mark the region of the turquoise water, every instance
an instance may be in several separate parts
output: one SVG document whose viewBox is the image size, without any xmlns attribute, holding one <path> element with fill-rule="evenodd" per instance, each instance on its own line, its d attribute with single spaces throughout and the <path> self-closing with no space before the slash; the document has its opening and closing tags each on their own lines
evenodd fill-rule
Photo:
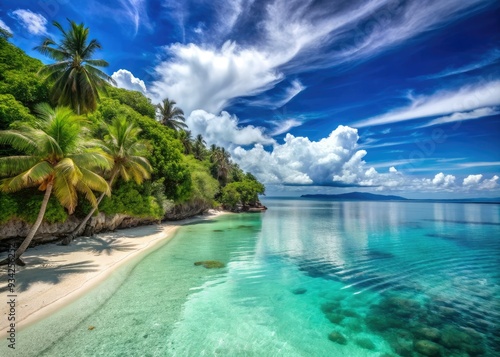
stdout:
<svg viewBox="0 0 500 357">
<path fill-rule="evenodd" d="M 52 316 L 21 332 L 18 336 L 17 356 L 320 356 L 499 356 L 500 350 L 500 205 L 387 202 L 336 202 L 268 199 L 264 202 L 270 209 L 262 214 L 225 215 L 214 221 L 186 226 L 180 229 L 173 240 L 143 259 L 120 270 L 112 278 L 84 297 Z M 221 269 L 206 269 L 192 263 L 202 260 L 219 260 L 227 265 Z"/>
</svg>

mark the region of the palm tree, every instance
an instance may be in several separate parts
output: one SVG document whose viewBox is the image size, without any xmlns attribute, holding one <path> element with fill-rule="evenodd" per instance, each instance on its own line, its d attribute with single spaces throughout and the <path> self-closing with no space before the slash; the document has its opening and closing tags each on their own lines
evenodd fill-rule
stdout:
<svg viewBox="0 0 500 357">
<path fill-rule="evenodd" d="M 95 111 L 99 97 L 99 89 L 105 90 L 106 84 L 110 82 L 116 84 L 113 79 L 96 67 L 107 67 L 108 63 L 101 59 L 91 59 L 97 50 L 102 48 L 100 43 L 96 39 L 88 40 L 89 30 L 83 23 L 77 24 L 73 21 L 68 20 L 71 28 L 66 32 L 59 23 L 54 20 L 53 25 L 62 32 L 63 37 L 59 44 L 47 37 L 40 46 L 34 48 L 41 53 L 58 62 L 42 67 L 38 73 L 45 75 L 47 80 L 54 81 L 51 94 L 54 101 L 63 106 L 70 106 L 77 114 Z"/>
<path fill-rule="evenodd" d="M 161 103 L 157 104 L 157 117 L 160 122 L 165 126 L 175 130 L 182 130 L 188 127 L 184 122 L 185 121 L 183 109 L 176 107 L 176 101 L 165 98 Z"/>
<path fill-rule="evenodd" d="M 181 130 L 178 135 L 179 139 L 183 145 L 184 149 L 184 153 L 187 155 L 192 154 L 193 150 L 192 137 L 191 131 L 187 130 Z"/>
<path fill-rule="evenodd" d="M 147 143 L 138 138 L 141 131 L 134 123 L 128 123 L 125 118 L 115 118 L 110 125 L 106 125 L 106 129 L 107 133 L 104 137 L 104 144 L 102 148 L 107 155 L 113 160 L 113 165 L 109 173 L 108 186 L 112 187 L 116 178 L 120 177 L 127 182 L 131 178 L 138 184 L 142 183 L 144 179 L 149 179 L 152 168 L 149 162 L 144 156 L 147 152 Z M 77 236 L 81 233 L 104 197 L 103 192 L 98 199 L 96 204 L 74 231 L 63 240 L 63 244 L 68 244 Z"/>
<path fill-rule="evenodd" d="M 231 167 L 230 159 L 230 155 L 224 148 L 216 147 L 214 149 L 214 145 L 212 145 L 211 150 L 211 161 L 213 165 L 214 173 L 215 178 L 220 182 L 223 187 L 227 182 Z"/>
<path fill-rule="evenodd" d="M 193 153 L 196 159 L 200 160 L 200 161 L 204 159 L 205 153 L 205 145 L 206 143 L 201 134 L 198 134 L 195 139 L 193 146 Z"/>
<path fill-rule="evenodd" d="M 25 188 L 38 186 L 38 189 L 45 192 L 41 207 L 36 220 L 26 237 L 15 253 L 15 260 L 18 265 L 25 265 L 20 257 L 26 250 L 37 231 L 43 219 L 52 192 L 61 205 L 68 209 L 72 214 L 77 204 L 77 191 L 82 192 L 93 205 L 97 203 L 93 191 L 97 191 L 109 194 L 110 190 L 106 181 L 93 171 L 107 169 L 110 165 L 109 158 L 90 140 L 86 137 L 87 129 L 83 126 L 82 118 L 74 115 L 71 109 L 59 107 L 54 110 L 47 104 L 40 104 L 35 108 L 38 115 L 35 123 L 31 126 L 25 123 L 20 124 L 19 129 L 0 131 L 0 145 L 9 145 L 26 155 L 4 157 L 0 158 L 0 175 L 7 178 L 0 181 L 0 189 L 5 192 L 15 192 Z M 4 264 L 9 263 L 7 259 L 0 263 Z"/>
</svg>

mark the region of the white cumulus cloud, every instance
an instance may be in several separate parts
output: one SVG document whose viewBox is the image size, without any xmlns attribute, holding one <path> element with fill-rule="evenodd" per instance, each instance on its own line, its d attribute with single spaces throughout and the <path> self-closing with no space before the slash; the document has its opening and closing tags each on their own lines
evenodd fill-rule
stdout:
<svg viewBox="0 0 500 357">
<path fill-rule="evenodd" d="M 455 181 L 456 177 L 452 175 L 444 175 L 441 171 L 441 173 L 436 174 L 433 180 L 432 181 L 433 185 L 437 186 L 438 187 L 442 187 L 447 188 L 453 186 Z"/>
<path fill-rule="evenodd" d="M 242 127 L 239 124 L 238 118 L 224 111 L 219 116 L 202 110 L 195 110 L 186 118 L 186 123 L 194 135 L 202 134 L 208 145 L 214 144 L 225 147 L 237 145 L 250 145 L 255 143 L 268 144 L 273 144 L 274 140 L 265 135 L 262 128 L 256 127 L 250 125 Z"/>
<path fill-rule="evenodd" d="M 478 184 L 481 180 L 483 176 L 484 175 L 478 174 L 476 175 L 470 175 L 463 180 L 463 186 L 474 186 Z"/>
<path fill-rule="evenodd" d="M 169 46 L 166 50 L 172 56 L 170 60 L 160 63 L 155 69 L 156 79 L 150 86 L 151 93 L 159 100 L 165 97 L 175 99 L 188 116 L 195 109 L 202 109 L 216 114 L 229 104 L 231 100 L 238 97 L 258 94 L 270 88 L 284 77 L 274 70 L 276 62 L 266 54 L 251 48 L 241 48 L 231 42 L 227 42 L 218 50 L 203 48 L 194 44 L 185 45 L 177 44 Z"/>
<path fill-rule="evenodd" d="M 47 34 L 47 30 L 46 26 L 47 24 L 47 20 L 42 14 L 35 13 L 30 10 L 24 9 L 19 9 L 12 12 L 13 17 L 17 19 L 21 24 L 30 34 L 37 35 L 42 35 Z"/>
<path fill-rule="evenodd" d="M 140 79 L 135 77 L 130 71 L 124 69 L 120 69 L 114 73 L 110 76 L 116 81 L 117 87 L 118 87 L 134 91 L 138 91 L 144 94 L 148 93 L 144 81 Z"/>
</svg>

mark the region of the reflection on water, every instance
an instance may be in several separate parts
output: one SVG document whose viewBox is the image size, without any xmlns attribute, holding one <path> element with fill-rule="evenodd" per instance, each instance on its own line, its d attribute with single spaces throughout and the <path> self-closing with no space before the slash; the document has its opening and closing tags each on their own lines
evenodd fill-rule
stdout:
<svg viewBox="0 0 500 357">
<path fill-rule="evenodd" d="M 227 215 L 210 224 L 192 225 L 182 228 L 172 242 L 149 256 L 128 272 L 124 283 L 105 301 L 94 302 L 101 292 L 95 291 L 32 330 L 25 331 L 20 337 L 26 351 L 31 340 L 31 354 L 19 354 L 29 356 L 122 356 L 126 355 L 183 356 L 308 356 L 412 356 L 500 356 L 500 273 L 500 205 L 492 205 L 397 202 L 336 202 L 305 200 L 266 200 L 267 212 L 255 215 Z M 221 269 L 205 269 L 192 262 L 217 259 L 227 265 Z M 65 321 L 77 319 L 68 329 Z M 49 329 L 57 338 L 46 335 Z M 91 333 L 88 329 L 89 325 L 95 326 Z"/>
</svg>

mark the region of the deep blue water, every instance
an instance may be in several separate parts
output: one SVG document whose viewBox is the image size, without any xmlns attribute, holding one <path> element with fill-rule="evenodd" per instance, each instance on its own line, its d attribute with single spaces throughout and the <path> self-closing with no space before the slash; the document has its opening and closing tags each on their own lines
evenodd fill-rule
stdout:
<svg viewBox="0 0 500 357">
<path fill-rule="evenodd" d="M 136 264 L 123 269 L 103 285 L 53 316 L 22 332 L 19 337 L 24 355 L 43 356 L 413 356 L 435 355 L 448 356 L 499 356 L 500 350 L 500 206 L 491 204 L 465 204 L 398 202 L 339 202 L 281 199 L 266 199 L 268 211 L 262 214 L 234 214 L 223 216 L 212 222 L 182 227 L 174 239 Z M 201 260 L 219 260 L 227 266 L 221 269 L 206 269 L 193 263 Z"/>
</svg>

